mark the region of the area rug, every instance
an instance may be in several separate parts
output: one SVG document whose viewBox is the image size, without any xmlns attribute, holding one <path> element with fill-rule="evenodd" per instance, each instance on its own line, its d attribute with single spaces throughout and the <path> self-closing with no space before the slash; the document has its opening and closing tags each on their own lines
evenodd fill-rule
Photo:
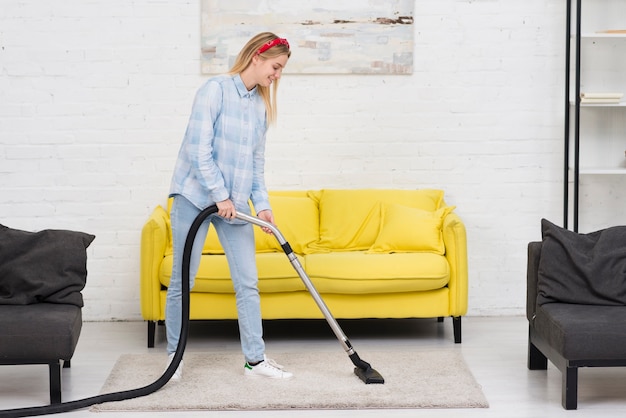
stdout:
<svg viewBox="0 0 626 418">
<path fill-rule="evenodd" d="M 158 391 L 147 396 L 116 402 L 109 402 L 93 406 L 91 411 L 179 411 L 202 410 L 279 410 L 302 409 L 375 409 L 426 408 L 487 408 L 488 403 L 481 389 L 464 361 L 459 349 L 439 349 L 428 351 L 400 351 L 358 353 L 361 357 L 381 373 L 385 380 L 384 384 L 364 384 L 353 372 L 354 368 L 348 356 L 341 350 L 334 352 L 290 353 L 270 353 L 270 357 L 276 359 L 295 375 L 288 381 L 244 377 L 241 353 L 185 353 L 183 380 L 169 383 Z M 166 354 L 125 354 L 119 358 L 100 392 L 107 393 L 143 387 L 159 378 L 166 364 Z"/>
</svg>

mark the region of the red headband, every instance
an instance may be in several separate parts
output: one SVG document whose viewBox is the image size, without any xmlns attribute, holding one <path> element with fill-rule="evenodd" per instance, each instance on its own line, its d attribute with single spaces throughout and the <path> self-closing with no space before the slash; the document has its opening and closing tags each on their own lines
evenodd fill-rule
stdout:
<svg viewBox="0 0 626 418">
<path fill-rule="evenodd" d="M 261 46 L 257 52 L 257 55 L 261 54 L 265 52 L 269 49 L 277 45 L 283 45 L 287 47 L 289 50 L 289 44 L 286 38 L 276 38 L 271 41 L 268 42 Z"/>
</svg>

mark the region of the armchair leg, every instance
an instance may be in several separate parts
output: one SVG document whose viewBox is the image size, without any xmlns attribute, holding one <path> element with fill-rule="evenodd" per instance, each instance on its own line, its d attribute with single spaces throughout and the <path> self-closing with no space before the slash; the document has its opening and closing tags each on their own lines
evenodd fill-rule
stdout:
<svg viewBox="0 0 626 418">
<path fill-rule="evenodd" d="M 578 367 L 566 366 L 563 371 L 562 378 L 562 405 L 564 409 L 569 410 L 573 410 L 577 409 L 577 393 L 578 371 Z"/>
<path fill-rule="evenodd" d="M 457 316 L 459 317 L 452 317 L 453 320 L 454 336 L 455 343 L 461 343 L 462 340 L 461 335 L 461 316 Z"/>
<path fill-rule="evenodd" d="M 155 344 L 156 321 L 147 321 L 147 344 L 148 348 L 153 348 Z"/>
<path fill-rule="evenodd" d="M 547 358 L 529 339 L 528 344 L 528 366 L 527 364 L 529 370 L 547 370 Z"/>
<path fill-rule="evenodd" d="M 56 362 L 49 363 L 49 378 L 50 400 L 50 404 L 57 404 L 61 403 L 61 368 L 62 368 L 60 360 Z"/>
</svg>

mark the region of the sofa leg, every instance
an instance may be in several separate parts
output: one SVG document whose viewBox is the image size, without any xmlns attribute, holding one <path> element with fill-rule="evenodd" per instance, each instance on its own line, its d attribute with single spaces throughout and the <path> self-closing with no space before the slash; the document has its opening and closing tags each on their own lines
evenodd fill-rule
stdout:
<svg viewBox="0 0 626 418">
<path fill-rule="evenodd" d="M 147 321 L 147 344 L 148 348 L 153 348 L 155 344 L 156 323 L 155 321 Z"/>
<path fill-rule="evenodd" d="M 547 358 L 529 339 L 528 344 L 528 363 L 527 365 L 529 370 L 547 370 Z"/>
<path fill-rule="evenodd" d="M 49 378 L 50 400 L 50 404 L 57 404 L 61 403 L 61 361 L 49 363 Z"/>
<path fill-rule="evenodd" d="M 455 343 L 461 343 L 462 340 L 461 335 L 461 318 L 463 318 L 459 316 L 457 317 L 452 317 L 453 320 L 454 338 Z"/>
<path fill-rule="evenodd" d="M 441 317 L 441 316 L 437 318 L 438 323 L 443 323 L 444 321 L 444 317 Z"/>
<path fill-rule="evenodd" d="M 562 382 L 562 404 L 564 409 L 569 410 L 573 410 L 577 409 L 577 394 L 578 372 L 578 368 L 576 367 L 566 366 L 563 371 Z"/>
</svg>

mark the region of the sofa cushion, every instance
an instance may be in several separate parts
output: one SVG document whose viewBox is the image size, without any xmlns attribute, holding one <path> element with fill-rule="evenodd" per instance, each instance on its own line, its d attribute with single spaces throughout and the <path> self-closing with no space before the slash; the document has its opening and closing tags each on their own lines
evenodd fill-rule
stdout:
<svg viewBox="0 0 626 418">
<path fill-rule="evenodd" d="M 449 264 L 444 256 L 426 252 L 417 253 L 369 254 L 363 251 L 341 252 L 311 254 L 306 256 L 306 270 L 318 291 L 325 293 L 356 294 L 407 292 L 440 289 L 448 283 L 450 276 Z"/>
<path fill-rule="evenodd" d="M 318 242 L 311 245 L 313 249 L 331 251 L 345 251 L 366 250 L 370 248 L 378 235 L 380 227 L 380 202 L 391 203 L 431 211 L 439 209 L 443 204 L 443 191 L 426 189 L 420 190 L 357 189 L 359 190 L 351 190 L 325 189 L 321 191 L 319 199 L 320 223 L 320 236 Z"/>
<path fill-rule="evenodd" d="M 546 303 L 555 302 L 590 305 L 626 305 L 626 226 L 613 227 L 586 234 L 579 234 L 557 226 L 542 218 L 541 224 L 543 240 L 538 270 L 538 292 L 537 303 L 541 305 Z"/>
<path fill-rule="evenodd" d="M 76 305 L 82 308 L 83 300 L 81 292 L 85 285 L 87 273 L 87 258 L 86 249 L 94 239 L 94 235 L 81 232 L 51 229 L 33 232 L 19 230 L 0 225 L 0 304 L 23 305 L 44 302 Z"/>
<path fill-rule="evenodd" d="M 423 251 L 444 255 L 445 247 L 443 240 L 442 228 L 444 217 L 453 210 L 455 206 L 447 206 L 434 211 L 427 211 L 400 205 L 382 203 L 381 208 L 381 219 L 379 233 L 374 243 L 370 248 L 368 252 L 375 253 L 408 252 Z"/>
</svg>

